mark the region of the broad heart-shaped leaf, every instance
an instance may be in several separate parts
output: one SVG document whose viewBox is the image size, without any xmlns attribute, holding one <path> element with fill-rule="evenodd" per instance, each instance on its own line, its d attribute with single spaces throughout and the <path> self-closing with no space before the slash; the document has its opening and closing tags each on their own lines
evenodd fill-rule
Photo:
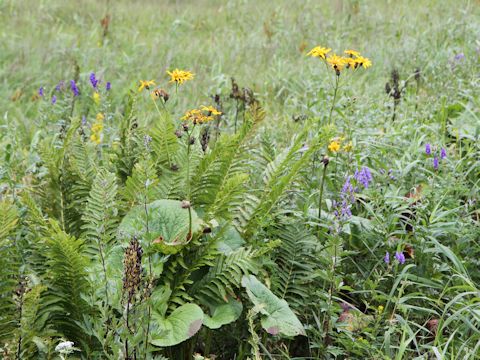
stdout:
<svg viewBox="0 0 480 360">
<path fill-rule="evenodd" d="M 167 318 L 162 317 L 159 313 L 155 312 L 153 313 L 152 322 L 152 338 L 151 343 L 156 346 L 164 347 L 176 345 L 190 338 L 198 332 L 202 325 L 204 317 L 203 311 L 197 304 L 187 303 L 174 310 Z"/>
<path fill-rule="evenodd" d="M 231 323 L 238 319 L 242 312 L 243 308 L 242 303 L 238 301 L 231 297 L 228 302 L 224 303 L 220 303 L 216 305 L 210 307 L 212 316 L 205 314 L 204 321 L 204 325 L 211 329 L 217 329 L 224 325 Z"/>
<path fill-rule="evenodd" d="M 221 237 L 221 239 L 218 243 L 217 248 L 219 251 L 225 255 L 228 255 L 242 246 L 245 242 L 239 233 L 234 227 L 230 225 L 226 228 Z"/>
<path fill-rule="evenodd" d="M 189 240 L 188 234 L 189 228 L 189 214 L 188 209 L 183 209 L 181 201 L 171 200 L 157 200 L 147 205 L 146 210 L 144 206 L 140 205 L 131 209 L 123 219 L 119 227 L 118 233 L 121 238 L 130 238 L 135 236 L 142 240 L 142 245 L 148 249 L 151 247 L 156 251 L 166 254 L 173 254 L 179 251 Z M 192 222 L 192 234 L 200 230 L 202 222 L 198 217 L 195 211 L 191 208 Z M 146 211 L 148 214 L 148 233 L 147 230 L 147 220 Z"/>
<path fill-rule="evenodd" d="M 305 333 L 303 326 L 296 316 L 289 307 L 287 302 L 284 300 L 279 298 L 274 294 L 253 275 L 245 275 L 242 279 L 242 286 L 246 288 L 247 294 L 255 306 L 263 316 L 261 320 L 262 326 L 267 332 L 273 335 L 282 334 L 288 336 L 304 335 Z"/>
</svg>

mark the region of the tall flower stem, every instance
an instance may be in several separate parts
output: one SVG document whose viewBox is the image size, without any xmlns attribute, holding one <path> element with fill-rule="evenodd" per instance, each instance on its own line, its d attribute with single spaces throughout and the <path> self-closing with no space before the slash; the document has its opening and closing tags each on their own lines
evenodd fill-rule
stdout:
<svg viewBox="0 0 480 360">
<path fill-rule="evenodd" d="M 320 224 L 323 195 L 325 178 L 326 178 L 327 168 L 329 161 L 327 157 L 325 157 L 322 161 L 324 165 L 322 177 L 320 185 L 320 191 L 318 203 L 318 214 L 317 235 L 320 240 Z"/>
<path fill-rule="evenodd" d="M 193 133 L 195 128 L 195 124 L 193 124 L 193 127 L 191 132 L 187 132 L 187 180 L 187 200 L 189 203 L 188 207 L 189 219 L 189 223 L 188 240 L 190 240 L 192 233 L 192 224 L 191 203 L 190 205 L 191 198 L 191 194 L 190 173 L 190 157 L 192 141 L 191 140 L 191 136 Z"/>
<path fill-rule="evenodd" d="M 331 107 L 330 109 L 328 123 L 330 126 L 332 117 L 333 109 L 334 109 L 337 97 L 338 90 L 339 84 L 339 80 L 340 74 L 337 74 L 335 77 L 335 83 L 334 94 Z"/>
</svg>

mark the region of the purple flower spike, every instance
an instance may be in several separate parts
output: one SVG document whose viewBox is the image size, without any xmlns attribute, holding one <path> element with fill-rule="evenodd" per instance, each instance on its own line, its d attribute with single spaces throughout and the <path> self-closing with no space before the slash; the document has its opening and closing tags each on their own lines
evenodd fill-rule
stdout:
<svg viewBox="0 0 480 360">
<path fill-rule="evenodd" d="M 111 89 L 111 82 L 107 82 L 106 85 L 106 91 L 110 91 Z"/>
<path fill-rule="evenodd" d="M 439 160 L 437 156 L 435 156 L 433 160 L 433 166 L 435 170 L 438 170 L 439 164 Z"/>
<path fill-rule="evenodd" d="M 355 171 L 354 177 L 358 182 L 362 183 L 365 188 L 369 188 L 368 187 L 371 181 L 373 181 L 373 178 L 371 173 L 368 167 L 362 167 L 361 171 L 357 170 Z"/>
<path fill-rule="evenodd" d="M 87 123 L 86 116 L 84 115 L 82 115 L 82 119 L 81 122 L 84 127 Z"/>
<path fill-rule="evenodd" d="M 75 80 L 71 80 L 70 82 L 71 86 L 71 91 L 72 89 L 73 94 L 75 97 L 79 96 L 79 90 L 76 84 Z"/>
<path fill-rule="evenodd" d="M 425 147 L 425 152 L 427 155 L 431 155 L 431 146 L 428 142 Z"/>
<path fill-rule="evenodd" d="M 395 254 L 395 257 L 398 262 L 403 265 L 405 262 L 405 257 L 403 253 L 404 252 L 398 252 L 398 250 Z"/>
<path fill-rule="evenodd" d="M 99 81 L 100 80 L 96 79 L 96 76 L 94 72 L 93 71 L 90 75 L 90 80 L 91 84 L 94 89 L 98 89 L 97 88 Z"/>
<path fill-rule="evenodd" d="M 441 149 L 441 154 L 440 156 L 442 160 L 446 158 L 447 156 L 446 149 L 444 148 Z"/>
<path fill-rule="evenodd" d="M 458 62 L 464 60 L 465 58 L 465 57 L 464 53 L 460 53 L 456 55 L 455 54 L 454 60 Z"/>
<path fill-rule="evenodd" d="M 384 262 L 387 264 L 391 263 L 390 262 L 390 256 L 389 252 L 386 252 L 384 259 Z"/>
<path fill-rule="evenodd" d="M 63 80 L 61 81 L 56 85 L 55 90 L 59 92 L 63 90 L 64 86 L 64 82 Z"/>
<path fill-rule="evenodd" d="M 44 95 L 44 88 L 42 87 L 40 87 L 38 91 L 38 95 L 41 97 L 45 96 Z"/>
<path fill-rule="evenodd" d="M 54 106 L 57 101 L 57 99 L 56 95 L 53 95 L 51 99 L 52 106 L 53 104 Z"/>
</svg>

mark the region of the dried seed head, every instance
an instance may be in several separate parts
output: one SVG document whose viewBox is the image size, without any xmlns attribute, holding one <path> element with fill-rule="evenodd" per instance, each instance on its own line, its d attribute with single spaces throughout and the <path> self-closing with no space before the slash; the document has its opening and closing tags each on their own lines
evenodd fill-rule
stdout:
<svg viewBox="0 0 480 360">
<path fill-rule="evenodd" d="M 191 205 L 190 201 L 186 200 L 184 200 L 181 202 L 181 206 L 183 209 L 187 209 L 191 207 Z"/>
<path fill-rule="evenodd" d="M 131 304 L 139 290 L 142 282 L 142 263 L 141 265 L 143 251 L 136 237 L 133 237 L 125 251 L 123 263 L 124 267 L 123 284 L 123 289 L 127 299 L 127 303 Z"/>
</svg>

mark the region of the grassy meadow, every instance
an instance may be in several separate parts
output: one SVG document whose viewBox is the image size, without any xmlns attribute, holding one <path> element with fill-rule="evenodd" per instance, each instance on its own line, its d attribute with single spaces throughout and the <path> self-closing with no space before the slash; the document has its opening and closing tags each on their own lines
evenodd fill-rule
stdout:
<svg viewBox="0 0 480 360">
<path fill-rule="evenodd" d="M 348 359 L 480 359 L 480 1 L 302 0 L 130 0 L 0 0 L 0 359 L 168 359 L 173 360 Z"/>
</svg>

